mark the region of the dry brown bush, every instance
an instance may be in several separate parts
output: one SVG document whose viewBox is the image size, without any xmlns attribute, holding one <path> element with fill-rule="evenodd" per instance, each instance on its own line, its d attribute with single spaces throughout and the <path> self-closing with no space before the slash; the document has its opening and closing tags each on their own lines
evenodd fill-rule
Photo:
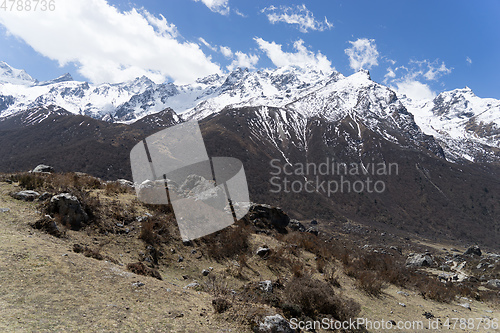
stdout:
<svg viewBox="0 0 500 333">
<path fill-rule="evenodd" d="M 211 235 L 206 236 L 202 238 L 201 242 L 205 244 L 208 256 L 218 261 L 228 258 L 234 258 L 239 255 L 247 253 L 250 248 L 249 237 L 251 233 L 251 229 L 246 224 L 240 221 L 234 225 L 224 229 Z"/>
<path fill-rule="evenodd" d="M 299 310 L 305 315 L 314 319 L 322 315 L 329 315 L 338 320 L 348 320 L 357 316 L 360 311 L 360 306 L 353 300 L 344 298 L 336 294 L 331 286 L 327 282 L 311 278 L 308 274 L 304 276 L 292 279 L 287 285 L 283 293 L 285 303 L 292 307 L 294 304 L 297 312 Z"/>
<path fill-rule="evenodd" d="M 137 262 L 135 263 L 131 263 L 127 264 L 127 269 L 132 272 L 139 275 L 149 276 L 162 280 L 162 278 L 158 270 L 146 266 L 141 262 Z"/>
</svg>

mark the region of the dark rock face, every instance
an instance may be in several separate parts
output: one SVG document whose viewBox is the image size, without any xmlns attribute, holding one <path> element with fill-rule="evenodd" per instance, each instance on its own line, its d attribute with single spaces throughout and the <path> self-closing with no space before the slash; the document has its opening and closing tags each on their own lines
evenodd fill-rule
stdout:
<svg viewBox="0 0 500 333">
<path fill-rule="evenodd" d="M 290 224 L 290 217 L 279 208 L 270 206 L 270 205 L 261 204 L 259 205 L 253 205 L 250 209 L 248 215 L 249 219 L 257 226 L 263 228 L 271 228 L 275 229 L 279 232 L 286 233 L 286 227 Z"/>
<path fill-rule="evenodd" d="M 464 255 L 474 255 L 481 256 L 482 254 L 481 250 L 478 245 L 468 248 L 464 253 Z"/>
<path fill-rule="evenodd" d="M 50 201 L 49 209 L 49 213 L 54 214 L 58 214 L 61 218 L 63 223 L 70 226 L 74 230 L 79 230 L 90 220 L 87 214 L 84 210 L 77 197 L 73 196 L 68 193 L 62 193 L 52 197 Z"/>
</svg>

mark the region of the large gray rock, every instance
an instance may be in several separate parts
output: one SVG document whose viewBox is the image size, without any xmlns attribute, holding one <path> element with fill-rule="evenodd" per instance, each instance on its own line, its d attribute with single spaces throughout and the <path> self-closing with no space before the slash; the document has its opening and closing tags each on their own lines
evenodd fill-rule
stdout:
<svg viewBox="0 0 500 333">
<path fill-rule="evenodd" d="M 289 216 L 285 213 L 278 207 L 273 207 L 269 205 L 262 204 L 258 204 L 252 206 L 249 211 L 248 216 L 250 220 L 257 226 L 263 228 L 273 228 L 281 232 L 287 233 L 285 228 L 289 225 L 290 220 Z"/>
<path fill-rule="evenodd" d="M 487 282 L 487 286 L 495 288 L 500 288 L 500 279 L 492 279 Z"/>
<path fill-rule="evenodd" d="M 34 173 L 50 173 L 54 172 L 54 168 L 53 167 L 42 164 L 40 164 L 31 171 Z"/>
<path fill-rule="evenodd" d="M 464 253 L 464 255 L 474 255 L 481 256 L 482 254 L 481 250 L 480 250 L 479 246 L 475 245 L 467 249 Z"/>
<path fill-rule="evenodd" d="M 289 322 L 279 314 L 275 315 L 269 316 L 264 317 L 261 321 L 257 322 L 253 330 L 256 333 L 293 333 L 297 331 L 292 329 Z"/>
<path fill-rule="evenodd" d="M 406 261 L 406 266 L 415 267 L 428 267 L 432 266 L 433 262 L 433 260 L 430 255 L 424 254 L 417 254 L 413 253 L 408 256 L 408 257 Z"/>
<path fill-rule="evenodd" d="M 299 221 L 295 219 L 291 219 L 288 226 L 291 230 L 296 231 L 305 232 L 306 230 L 305 226 L 299 222 Z"/>
<path fill-rule="evenodd" d="M 265 247 L 259 247 L 255 253 L 261 257 L 265 257 L 269 255 L 271 251 L 267 246 L 263 246 Z"/>
<path fill-rule="evenodd" d="M 82 228 L 89 220 L 88 216 L 77 197 L 72 195 L 68 193 L 62 193 L 52 197 L 50 201 L 49 209 L 49 213 L 54 214 L 58 214 L 61 218 L 62 223 L 70 226 L 74 230 L 78 230 Z"/>
<path fill-rule="evenodd" d="M 26 190 L 11 194 L 12 197 L 18 200 L 29 201 L 33 201 L 39 197 L 40 195 L 38 192 L 30 190 Z"/>
</svg>

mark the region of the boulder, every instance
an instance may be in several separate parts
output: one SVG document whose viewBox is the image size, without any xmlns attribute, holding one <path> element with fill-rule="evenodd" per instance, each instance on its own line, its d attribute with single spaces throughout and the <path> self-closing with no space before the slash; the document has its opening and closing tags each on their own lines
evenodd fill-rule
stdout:
<svg viewBox="0 0 500 333">
<path fill-rule="evenodd" d="M 464 255 L 475 255 L 480 256 L 482 255 L 481 248 L 480 250 L 479 246 L 475 245 L 476 246 L 469 247 L 464 253 Z"/>
<path fill-rule="evenodd" d="M 124 179 L 118 179 L 117 181 L 120 185 L 125 186 L 132 187 L 132 188 L 134 187 L 134 183 L 131 181 Z"/>
<path fill-rule="evenodd" d="M 249 220 L 253 222 L 257 226 L 263 228 L 274 228 L 279 232 L 286 233 L 286 228 L 290 222 L 290 217 L 279 208 L 268 205 L 262 204 L 254 205 L 250 208 L 248 215 Z"/>
<path fill-rule="evenodd" d="M 202 275 L 205 276 L 209 275 L 210 271 L 206 269 L 203 269 L 202 271 Z"/>
<path fill-rule="evenodd" d="M 272 281 L 270 280 L 267 280 L 259 282 L 259 288 L 264 291 L 270 293 L 272 293 L 273 289 Z"/>
<path fill-rule="evenodd" d="M 313 235 L 318 236 L 319 234 L 319 230 L 315 227 L 311 227 L 309 228 L 308 228 L 305 232 L 313 234 Z"/>
<path fill-rule="evenodd" d="M 18 200 L 29 201 L 33 201 L 39 197 L 40 195 L 38 192 L 30 190 L 26 190 L 11 194 L 12 197 Z"/>
<path fill-rule="evenodd" d="M 492 279 L 487 282 L 487 286 L 495 288 L 500 288 L 500 279 Z"/>
<path fill-rule="evenodd" d="M 270 254 L 271 250 L 267 247 L 259 247 L 256 252 L 256 254 L 260 256 L 261 257 L 265 257 Z"/>
<path fill-rule="evenodd" d="M 31 171 L 34 173 L 50 173 L 54 172 L 54 168 L 53 167 L 42 164 L 41 164 L 37 166 Z"/>
<path fill-rule="evenodd" d="M 430 255 L 424 254 L 416 254 L 414 253 L 409 255 L 406 261 L 406 266 L 415 267 L 428 267 L 432 266 L 433 262 L 433 261 Z"/>
<path fill-rule="evenodd" d="M 49 208 L 49 213 L 54 214 L 58 214 L 61 218 L 62 224 L 68 225 L 74 230 L 79 230 L 90 220 L 87 214 L 84 210 L 77 197 L 72 195 L 68 193 L 62 193 L 52 197 L 50 201 Z"/>
<path fill-rule="evenodd" d="M 271 316 L 266 316 L 261 320 L 257 322 L 253 330 L 256 333 L 293 333 L 297 330 L 292 329 L 289 322 L 280 315 L 276 314 Z"/>
<path fill-rule="evenodd" d="M 305 232 L 306 230 L 305 226 L 299 222 L 299 221 L 295 219 L 291 219 L 288 226 L 289 226 L 290 229 L 294 231 Z"/>
</svg>

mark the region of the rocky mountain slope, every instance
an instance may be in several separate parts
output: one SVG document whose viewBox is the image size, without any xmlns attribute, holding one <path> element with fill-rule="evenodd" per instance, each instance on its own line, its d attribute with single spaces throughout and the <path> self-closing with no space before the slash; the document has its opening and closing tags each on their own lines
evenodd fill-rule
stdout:
<svg viewBox="0 0 500 333">
<path fill-rule="evenodd" d="M 484 162 L 500 160 L 499 121 L 500 100 L 477 98 L 469 88 L 442 93 L 431 101 L 413 101 L 405 97 L 399 99 L 392 90 L 371 80 L 368 72 L 362 71 L 346 77 L 337 72 L 326 73 L 310 68 L 285 67 L 272 70 L 250 71 L 240 68 L 223 76 L 213 75 L 199 79 L 190 85 L 176 85 L 172 83 L 157 84 L 145 77 L 122 83 L 94 85 L 84 82 L 74 81 L 68 73 L 54 80 L 41 83 L 31 78 L 26 72 L 13 68 L 2 62 L 0 73 L 0 118 L 41 106 L 57 105 L 72 113 L 112 122 L 133 122 L 147 115 L 171 108 L 183 119 L 203 119 L 228 107 L 261 106 L 275 107 L 294 111 L 307 119 L 318 116 L 334 121 L 348 116 L 363 119 L 370 128 L 383 134 L 389 140 L 393 140 L 387 128 L 377 128 L 381 119 L 391 121 L 392 113 L 403 108 L 409 110 L 406 116 L 392 120 L 409 129 L 417 124 L 426 135 L 435 136 L 449 161 L 473 161 Z M 418 133 L 414 129 L 410 135 Z"/>
<path fill-rule="evenodd" d="M 495 101 L 479 99 L 466 90 L 442 94 L 415 111 L 415 102 L 398 98 L 392 90 L 371 80 L 368 72 L 362 71 L 345 78 L 341 73 L 326 74 L 309 69 L 281 68 L 275 70 L 253 72 L 239 69 L 224 77 L 214 76 L 199 80 L 193 85 L 179 87 L 172 84 L 157 85 L 145 78 L 122 84 L 92 87 L 86 83 L 67 81 L 43 85 L 26 83 L 21 90 L 50 89 L 51 93 L 34 99 L 41 104 L 55 102 L 49 106 L 40 106 L 22 111 L 18 99 L 3 112 L 0 122 L 1 155 L 0 172 L 25 171 L 40 163 L 51 165 L 58 171 L 81 171 L 108 179 L 131 178 L 129 155 L 131 148 L 139 141 L 162 128 L 192 119 L 199 120 L 209 156 L 226 156 L 240 158 L 246 170 L 251 201 L 281 205 L 295 217 L 352 220 L 394 231 L 420 233 L 436 239 L 449 238 L 475 242 L 498 248 L 500 200 L 500 175 L 497 124 Z M 81 113 L 93 115 L 95 119 L 75 112 L 74 106 L 92 100 L 107 101 L 109 109 L 89 102 Z M 328 172 L 314 171 L 319 165 L 330 165 Z M 0 88 L 14 90 L 20 86 L 7 83 Z M 441 130 L 437 132 L 434 119 L 440 119 Z M 158 112 L 152 112 L 167 105 L 173 106 Z M 60 104 L 70 106 L 69 110 L 61 108 Z"/>
</svg>

